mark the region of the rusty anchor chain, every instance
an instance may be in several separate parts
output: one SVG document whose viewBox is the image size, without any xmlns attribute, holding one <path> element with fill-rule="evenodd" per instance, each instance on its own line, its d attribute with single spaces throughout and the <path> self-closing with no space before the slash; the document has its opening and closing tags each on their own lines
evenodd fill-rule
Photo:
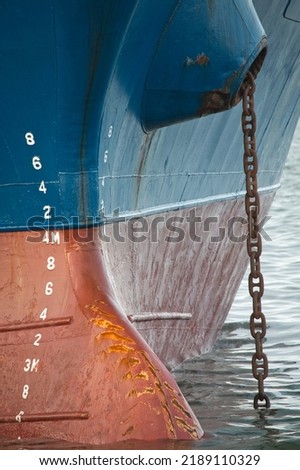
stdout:
<svg viewBox="0 0 300 470">
<path fill-rule="evenodd" d="M 252 372 L 254 377 L 258 382 L 258 392 L 254 398 L 254 408 L 270 408 L 270 401 L 268 396 L 264 391 L 264 380 L 268 375 L 268 360 L 266 355 L 263 351 L 263 343 L 266 333 L 266 321 L 265 316 L 262 310 L 261 300 L 264 292 L 264 281 L 260 266 L 260 257 L 262 250 L 262 241 L 259 229 L 259 218 L 260 203 L 258 191 L 257 177 L 258 165 L 255 134 L 256 128 L 256 116 L 254 108 L 254 93 L 256 88 L 254 78 L 249 71 L 242 89 L 242 101 L 243 105 L 242 120 L 242 126 L 244 141 L 244 169 L 246 177 L 246 185 L 245 208 L 248 219 L 248 226 L 247 249 L 250 260 L 250 271 L 248 281 L 249 293 L 252 298 L 253 311 L 250 317 L 250 332 L 255 341 L 256 350 L 252 357 Z"/>
</svg>

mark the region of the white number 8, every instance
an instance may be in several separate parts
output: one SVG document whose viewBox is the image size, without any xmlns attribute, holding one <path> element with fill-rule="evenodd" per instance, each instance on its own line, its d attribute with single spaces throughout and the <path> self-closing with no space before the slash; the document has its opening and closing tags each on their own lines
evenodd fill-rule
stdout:
<svg viewBox="0 0 300 470">
<path fill-rule="evenodd" d="M 47 262 L 47 269 L 50 270 L 54 270 L 55 268 L 55 258 L 53 256 L 49 256 L 51 257 L 48 257 Z"/>
<path fill-rule="evenodd" d="M 23 388 L 22 397 L 23 399 L 27 399 L 29 392 L 29 387 L 26 383 Z"/>
<path fill-rule="evenodd" d="M 27 145 L 31 145 L 31 146 L 35 144 L 35 141 L 34 136 L 31 132 L 27 132 L 25 135 L 25 137 Z"/>
</svg>

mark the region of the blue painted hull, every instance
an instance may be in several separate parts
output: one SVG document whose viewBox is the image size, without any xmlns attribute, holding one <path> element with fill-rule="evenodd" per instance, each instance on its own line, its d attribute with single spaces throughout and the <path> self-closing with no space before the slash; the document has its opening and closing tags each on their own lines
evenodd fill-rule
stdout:
<svg viewBox="0 0 300 470">
<path fill-rule="evenodd" d="M 229 91 L 234 96 L 247 68 L 263 47 L 264 32 L 255 19 L 252 7 L 245 11 L 245 2 L 232 2 L 232 9 L 228 11 L 228 2 L 220 2 L 221 8 L 215 12 L 205 1 L 178 3 L 171 0 L 157 3 L 129 1 L 125 2 L 77 2 L 75 9 L 67 2 L 30 2 L 30 6 L 18 1 L 4 3 L 1 13 L 2 31 L 1 117 L 0 230 L 15 230 L 44 225 L 91 225 L 109 221 L 113 218 L 187 206 L 208 199 L 240 196 L 244 190 L 239 107 L 227 112 L 164 128 L 168 122 L 190 119 L 214 111 L 204 104 L 204 94 L 210 90 L 221 89 L 236 68 L 241 72 Z M 274 188 L 279 182 L 282 169 L 299 113 L 299 75 L 297 61 L 299 50 L 299 30 L 297 22 L 283 17 L 283 7 L 281 1 L 254 2 L 268 35 L 269 53 L 257 83 L 258 131 L 258 148 L 260 155 L 260 188 Z M 251 35 L 241 27 L 238 14 L 256 26 Z M 219 27 L 226 10 L 229 33 L 222 35 Z M 296 17 L 297 5 L 293 1 L 286 14 Z M 203 34 L 204 20 L 212 23 L 210 35 Z M 33 137 L 35 144 L 31 146 L 25 135 Z M 170 28 L 165 30 L 164 25 L 172 16 Z M 189 41 L 191 28 L 196 39 Z M 156 128 L 145 134 L 144 127 Z M 165 68 L 166 56 L 172 66 Z M 242 51 L 242 59 L 232 59 Z M 239 41 L 244 49 L 236 49 Z"/>
<path fill-rule="evenodd" d="M 244 190 L 239 107 L 221 114 L 195 119 L 231 107 L 247 70 L 265 48 L 265 33 L 258 20 L 251 2 L 238 1 L 213 3 L 204 1 L 182 2 L 128 2 L 78 1 L 72 9 L 69 2 L 45 2 L 31 1 L 29 6 L 20 1 L 3 3 L 1 15 L 3 42 L 1 48 L 3 71 L 1 78 L 1 118 L 0 230 L 23 230 L 29 227 L 92 225 L 108 222 L 117 217 L 144 214 L 197 204 L 205 201 L 240 196 Z M 269 51 L 263 71 L 259 74 L 257 95 L 259 127 L 258 145 L 261 158 L 259 179 L 261 188 L 274 188 L 278 182 L 299 112 L 297 80 L 298 23 L 283 18 L 281 2 L 276 1 L 266 5 L 257 0 L 256 5 L 269 37 Z M 193 120 L 180 125 L 175 122 Z M 282 42 L 275 42 L 279 34 Z"/>
</svg>

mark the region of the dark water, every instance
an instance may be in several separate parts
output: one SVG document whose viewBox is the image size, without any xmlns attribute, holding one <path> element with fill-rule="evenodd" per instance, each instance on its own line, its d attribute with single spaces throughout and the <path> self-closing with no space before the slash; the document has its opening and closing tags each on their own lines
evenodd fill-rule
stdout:
<svg viewBox="0 0 300 470">
<path fill-rule="evenodd" d="M 299 215 L 300 189 L 300 125 L 299 125 L 285 166 L 281 187 L 277 194 L 270 213 L 271 217 L 264 229 L 272 240 L 263 242 L 262 269 L 265 281 L 265 292 L 263 298 L 263 310 L 267 318 L 267 340 L 263 347 L 269 359 L 269 376 L 265 382 L 265 388 L 271 400 L 271 409 L 257 412 L 252 406 L 253 397 L 257 391 L 257 382 L 252 376 L 250 363 L 254 348 L 254 342 L 249 332 L 248 319 L 251 312 L 251 302 L 248 294 L 246 276 L 242 284 L 221 335 L 212 352 L 195 359 L 187 361 L 175 371 L 175 377 L 198 418 L 206 434 L 204 439 L 198 442 L 130 442 L 108 446 L 112 449 L 226 449 L 230 450 L 241 449 L 247 450 L 274 449 L 300 449 L 300 219 Z M 32 441 L 0 442 L 0 448 L 17 449 L 77 449 L 85 447 L 79 445 L 53 441 L 31 440 Z"/>
</svg>

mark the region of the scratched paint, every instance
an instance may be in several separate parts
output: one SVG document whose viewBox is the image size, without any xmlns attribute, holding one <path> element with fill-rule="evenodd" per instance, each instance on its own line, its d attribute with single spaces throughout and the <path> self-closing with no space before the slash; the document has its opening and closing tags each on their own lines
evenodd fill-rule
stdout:
<svg viewBox="0 0 300 470">
<path fill-rule="evenodd" d="M 102 246 L 107 272 L 114 288 L 116 298 L 135 326 L 155 352 L 169 368 L 174 368 L 188 357 L 193 357 L 210 350 L 219 334 L 246 268 L 248 257 L 245 243 L 246 227 L 246 214 L 244 208 L 244 198 L 218 203 L 204 205 L 194 208 L 160 214 L 159 224 L 154 223 L 159 219 L 155 215 L 149 216 L 142 232 L 137 232 L 136 236 L 145 238 L 138 242 L 131 237 L 130 222 L 118 223 L 118 234 L 123 239 L 122 243 L 114 237 L 115 229 L 112 225 L 106 227 L 106 236 L 110 238 L 110 243 L 104 241 Z M 275 192 L 261 195 L 261 220 L 264 221 Z M 136 223 L 137 228 L 143 227 L 137 218 Z M 171 217 L 173 223 L 168 225 Z M 181 317 L 180 312 L 186 312 Z"/>
</svg>

